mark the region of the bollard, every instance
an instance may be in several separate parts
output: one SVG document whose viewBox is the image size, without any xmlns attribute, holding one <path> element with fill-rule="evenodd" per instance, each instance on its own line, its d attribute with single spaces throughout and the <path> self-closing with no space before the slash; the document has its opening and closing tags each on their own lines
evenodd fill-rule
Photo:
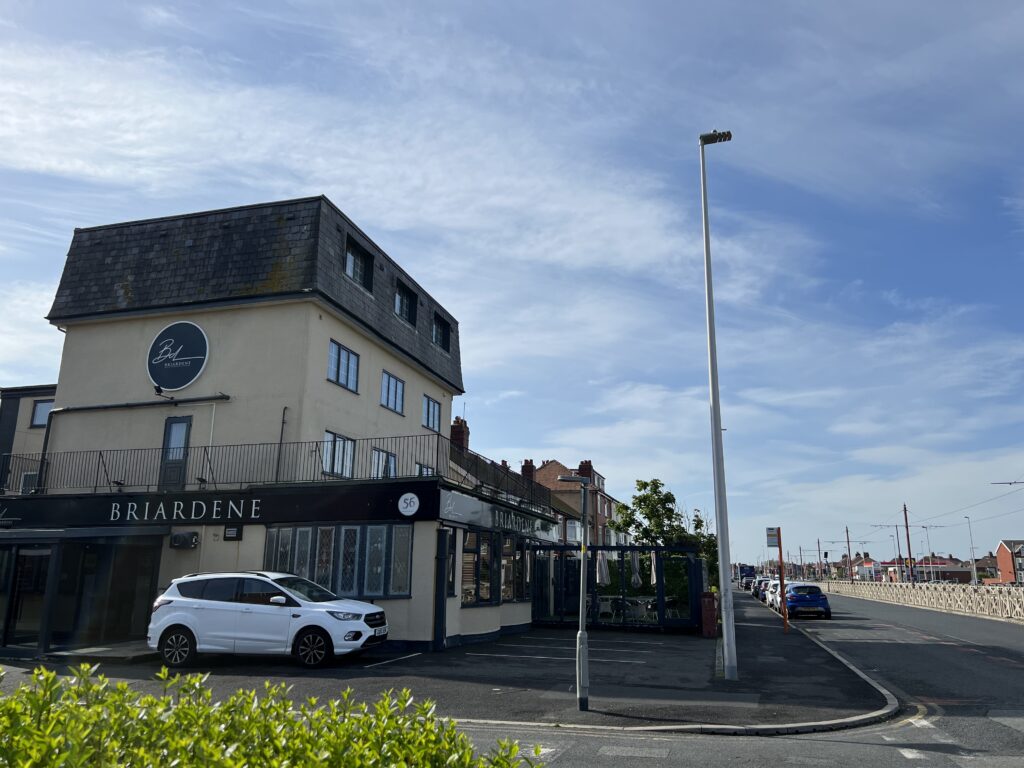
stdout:
<svg viewBox="0 0 1024 768">
<path fill-rule="evenodd" d="M 704 592 L 701 597 L 701 616 L 702 636 L 706 638 L 714 638 L 718 636 L 718 605 L 717 594 L 710 592 Z"/>
</svg>

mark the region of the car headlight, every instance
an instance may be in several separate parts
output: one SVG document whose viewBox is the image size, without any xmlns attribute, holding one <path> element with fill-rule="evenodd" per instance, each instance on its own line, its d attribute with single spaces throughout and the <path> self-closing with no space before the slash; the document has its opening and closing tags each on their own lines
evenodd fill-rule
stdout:
<svg viewBox="0 0 1024 768">
<path fill-rule="evenodd" d="M 341 621 L 358 621 L 362 619 L 362 615 L 357 613 L 344 612 L 338 611 L 327 611 L 328 614 Z"/>
</svg>

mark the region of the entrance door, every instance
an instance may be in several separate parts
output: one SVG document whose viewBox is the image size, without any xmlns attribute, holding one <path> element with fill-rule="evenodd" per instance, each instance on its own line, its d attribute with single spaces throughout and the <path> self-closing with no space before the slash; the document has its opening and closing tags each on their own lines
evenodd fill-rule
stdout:
<svg viewBox="0 0 1024 768">
<path fill-rule="evenodd" d="M 192 416 L 172 417 L 166 419 L 159 479 L 159 490 L 164 491 L 183 490 L 187 481 L 188 448 Z"/>
<path fill-rule="evenodd" d="M 8 608 L 6 640 L 6 644 L 12 646 L 35 646 L 39 644 L 48 571 L 51 554 L 50 545 L 18 546 L 14 560 L 14 570 Z"/>
<path fill-rule="evenodd" d="M 12 582 L 15 556 L 15 550 L 13 546 L 0 546 L 0 647 L 6 645 L 6 633 L 8 613 L 8 609 L 11 603 Z"/>
</svg>

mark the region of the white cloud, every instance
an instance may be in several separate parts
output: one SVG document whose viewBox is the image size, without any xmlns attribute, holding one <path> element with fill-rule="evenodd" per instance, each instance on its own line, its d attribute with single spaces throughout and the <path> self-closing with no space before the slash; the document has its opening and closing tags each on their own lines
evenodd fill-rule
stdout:
<svg viewBox="0 0 1024 768">
<path fill-rule="evenodd" d="M 0 381 L 7 386 L 55 383 L 57 369 L 63 342 L 62 334 L 42 319 L 48 312 L 56 289 L 56 284 L 16 283 L 0 285 Z"/>
<path fill-rule="evenodd" d="M 998 141 L 983 141 L 978 126 L 1012 124 L 1024 101 L 1020 79 L 989 76 L 1024 66 L 1021 12 L 1010 5 L 948 9 L 870 3 L 856 14 L 822 5 L 755 6 L 725 21 L 716 12 L 665 5 L 641 14 L 625 6 L 517 6 L 515 13 L 482 12 L 475 4 L 436 8 L 302 2 L 258 10 L 152 5 L 138 8 L 145 38 L 114 29 L 107 44 L 24 35 L 0 48 L 0 174 L 52 185 L 4 198 L 4 267 L 56 271 L 73 227 L 324 191 L 458 317 L 474 440 L 495 458 L 592 458 L 620 497 L 629 498 L 635 478 L 662 477 L 689 506 L 708 506 L 712 500 L 696 133 L 712 127 L 733 129 L 735 141 L 709 155 L 726 461 L 736 552 L 756 552 L 765 520 L 823 538 L 909 499 L 915 512 L 977 498 L 979 478 L 1010 479 L 1024 472 L 1015 443 L 1024 414 L 1017 402 L 1024 379 L 1024 341 L 951 286 L 922 289 L 895 271 L 881 279 L 845 252 L 823 200 L 843 200 L 843 225 L 871 230 L 875 220 L 856 219 L 858 209 L 883 207 L 895 219 L 948 209 L 959 170 L 994 168 L 1019 177 L 1020 138 L 1002 130 Z M 7 276 L 0 339 L 0 376 L 6 384 L 53 380 L 60 337 L 42 321 L 54 289 L 42 271 L 30 285 Z M 206 49 L 152 47 L 192 26 L 207 30 L 183 43 Z M 1003 197 L 1006 214 L 1024 220 L 1019 193 Z M 235 25 L 273 54 L 243 50 Z M 789 184 L 807 192 L 782 198 Z"/>
</svg>

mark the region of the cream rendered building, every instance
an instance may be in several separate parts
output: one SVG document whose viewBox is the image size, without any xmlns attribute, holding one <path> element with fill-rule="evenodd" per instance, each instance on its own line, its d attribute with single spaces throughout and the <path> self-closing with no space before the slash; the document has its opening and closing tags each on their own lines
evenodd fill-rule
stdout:
<svg viewBox="0 0 1024 768">
<path fill-rule="evenodd" d="M 42 418 L 31 387 L 3 396 L 17 435 L 0 419 L 5 520 L 0 535 L 0 644 L 27 652 L 144 635 L 151 599 L 171 579 L 189 572 L 264 568 L 296 572 L 340 593 L 379 603 L 387 613 L 393 642 L 434 649 L 527 626 L 530 621 L 529 544 L 556 537 L 549 492 L 451 441 L 452 399 L 463 392 L 457 321 L 325 197 L 318 197 L 76 230 L 49 320 L 66 334 L 58 382 L 46 423 L 25 431 L 22 421 Z"/>
</svg>

